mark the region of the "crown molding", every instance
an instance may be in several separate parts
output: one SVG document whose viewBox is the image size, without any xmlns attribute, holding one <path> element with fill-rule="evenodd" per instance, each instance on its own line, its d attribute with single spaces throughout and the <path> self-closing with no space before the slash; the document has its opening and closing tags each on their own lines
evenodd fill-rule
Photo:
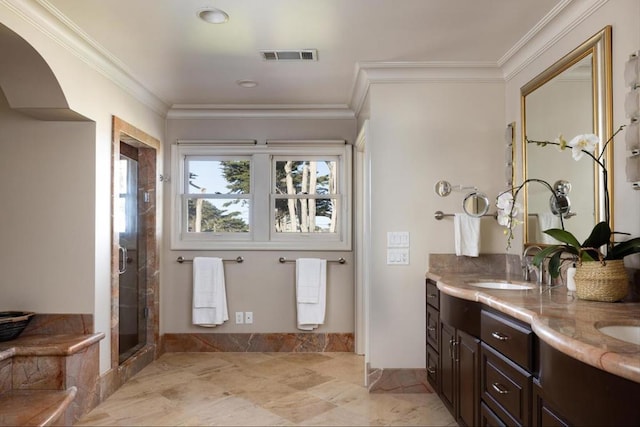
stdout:
<svg viewBox="0 0 640 427">
<path fill-rule="evenodd" d="M 398 83 L 447 82 L 505 82 L 501 70 L 497 63 L 489 62 L 440 62 L 434 61 L 432 62 L 360 62 L 356 64 L 355 74 L 351 94 L 351 107 L 358 116 L 363 106 L 371 84 Z"/>
<path fill-rule="evenodd" d="M 356 114 L 346 105 L 319 105 L 311 104 L 307 105 L 269 104 L 238 105 L 232 104 L 228 105 L 208 104 L 174 104 L 167 113 L 167 119 L 224 119 L 263 118 L 296 119 L 354 119 Z"/>
<path fill-rule="evenodd" d="M 37 0 L 29 3 L 23 0 L 0 0 L 0 4 L 4 5 L 22 19 L 117 85 L 136 99 L 164 117 L 169 107 L 164 102 L 137 80 L 123 64 L 107 51 L 92 40 L 51 4 L 46 0 Z"/>
<path fill-rule="evenodd" d="M 565 36 L 572 31 L 581 23 L 593 14 L 610 0 L 586 0 L 577 2 L 573 0 L 563 0 L 535 27 L 530 31 L 498 62 L 502 69 L 505 81 L 509 81 L 552 47 Z M 546 35 L 544 29 L 549 29 Z M 554 31 L 557 27 L 558 31 Z"/>
</svg>

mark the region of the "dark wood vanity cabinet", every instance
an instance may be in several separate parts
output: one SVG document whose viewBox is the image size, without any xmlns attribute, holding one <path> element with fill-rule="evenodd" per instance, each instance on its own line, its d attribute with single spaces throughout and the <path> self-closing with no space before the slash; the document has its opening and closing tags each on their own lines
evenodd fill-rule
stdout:
<svg viewBox="0 0 640 427">
<path fill-rule="evenodd" d="M 479 321 L 480 305 L 474 302 L 462 300 L 442 294 L 440 298 L 440 376 L 441 388 L 440 397 L 460 425 L 478 425 L 480 420 L 479 375 L 480 346 L 479 331 Z"/>
<path fill-rule="evenodd" d="M 439 311 L 440 293 L 435 282 L 427 278 L 426 283 L 426 362 L 427 378 L 430 384 L 436 393 L 440 394 L 440 362 L 439 358 L 440 326 L 440 318 Z"/>
<path fill-rule="evenodd" d="M 596 368 L 571 357 L 538 339 L 527 324 L 479 303 L 465 300 L 439 292 L 439 310 L 428 312 L 433 305 L 427 303 L 427 326 L 437 324 L 436 317 L 439 313 L 439 333 L 430 335 L 427 327 L 427 367 L 434 367 L 439 386 L 437 390 L 442 401 L 460 425 L 502 426 L 640 426 L 640 384 Z M 436 342 L 440 344 L 438 350 L 431 345 Z"/>
</svg>

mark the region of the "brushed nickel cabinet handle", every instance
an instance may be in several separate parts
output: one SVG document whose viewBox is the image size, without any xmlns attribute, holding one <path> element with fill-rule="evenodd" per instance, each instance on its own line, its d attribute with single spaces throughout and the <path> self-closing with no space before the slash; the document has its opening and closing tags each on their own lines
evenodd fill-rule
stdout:
<svg viewBox="0 0 640 427">
<path fill-rule="evenodd" d="M 437 294 L 427 294 L 427 297 L 430 298 L 436 298 L 437 296 Z"/>
<path fill-rule="evenodd" d="M 508 394 L 509 392 L 509 390 L 505 388 L 502 384 L 498 383 L 492 383 L 492 387 L 497 393 L 502 394 Z"/>
<path fill-rule="evenodd" d="M 500 341 L 507 341 L 509 338 L 510 337 L 506 335 L 496 331 L 495 331 L 491 333 L 491 335 L 492 337 Z"/>
<path fill-rule="evenodd" d="M 428 326 L 427 329 L 428 331 L 432 332 L 436 330 L 437 329 L 433 326 Z"/>
<path fill-rule="evenodd" d="M 436 373 L 436 369 L 432 367 L 428 367 L 427 370 L 428 374 L 433 375 L 437 374 Z"/>
</svg>

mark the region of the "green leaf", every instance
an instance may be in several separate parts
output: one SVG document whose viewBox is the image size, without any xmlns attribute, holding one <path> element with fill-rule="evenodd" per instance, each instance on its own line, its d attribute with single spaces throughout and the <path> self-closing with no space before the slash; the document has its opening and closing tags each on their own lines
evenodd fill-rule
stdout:
<svg viewBox="0 0 640 427">
<path fill-rule="evenodd" d="M 548 268 L 549 272 L 553 278 L 559 277 L 558 276 L 560 272 L 561 260 L 562 252 L 558 251 L 550 258 Z"/>
<path fill-rule="evenodd" d="M 549 229 L 543 231 L 550 236 L 559 241 L 567 244 L 573 247 L 578 251 L 581 247 L 579 241 L 569 232 L 565 230 L 559 229 Z"/>
<path fill-rule="evenodd" d="M 611 249 L 607 255 L 606 259 L 618 260 L 622 259 L 626 256 L 636 253 L 640 253 L 640 236 L 620 243 L 616 245 Z"/>
<path fill-rule="evenodd" d="M 577 256 L 578 252 L 575 248 L 569 246 L 559 245 L 554 245 L 552 246 L 548 246 L 543 249 L 536 254 L 533 259 L 532 263 L 537 266 L 541 266 L 540 265 L 544 259 L 550 256 L 555 256 L 555 254 L 561 254 L 564 252 L 571 253 Z"/>
<path fill-rule="evenodd" d="M 611 230 L 608 224 L 604 221 L 595 225 L 591 233 L 587 239 L 586 239 L 581 247 L 599 248 L 599 247 L 609 243 L 611 238 Z"/>
</svg>

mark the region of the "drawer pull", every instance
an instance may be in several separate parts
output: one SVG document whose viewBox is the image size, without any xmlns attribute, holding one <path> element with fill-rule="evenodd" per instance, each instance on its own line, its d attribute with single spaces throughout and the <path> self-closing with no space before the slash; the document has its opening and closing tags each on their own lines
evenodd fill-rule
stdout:
<svg viewBox="0 0 640 427">
<path fill-rule="evenodd" d="M 427 329 L 428 331 L 432 332 L 436 330 L 437 329 L 433 326 L 428 326 Z"/>
<path fill-rule="evenodd" d="M 507 341 L 509 338 L 510 337 L 506 335 L 495 331 L 491 333 L 491 335 L 492 337 L 500 341 Z"/>
<path fill-rule="evenodd" d="M 437 294 L 433 294 L 429 293 L 431 294 L 427 294 L 427 297 L 430 298 L 436 298 L 437 296 Z"/>
<path fill-rule="evenodd" d="M 505 388 L 502 384 L 498 383 L 492 383 L 492 387 L 497 393 L 502 394 L 508 394 L 509 392 L 509 390 Z"/>
<path fill-rule="evenodd" d="M 427 370 L 428 374 L 433 375 L 437 374 L 436 373 L 436 369 L 432 367 L 428 367 Z"/>
</svg>

